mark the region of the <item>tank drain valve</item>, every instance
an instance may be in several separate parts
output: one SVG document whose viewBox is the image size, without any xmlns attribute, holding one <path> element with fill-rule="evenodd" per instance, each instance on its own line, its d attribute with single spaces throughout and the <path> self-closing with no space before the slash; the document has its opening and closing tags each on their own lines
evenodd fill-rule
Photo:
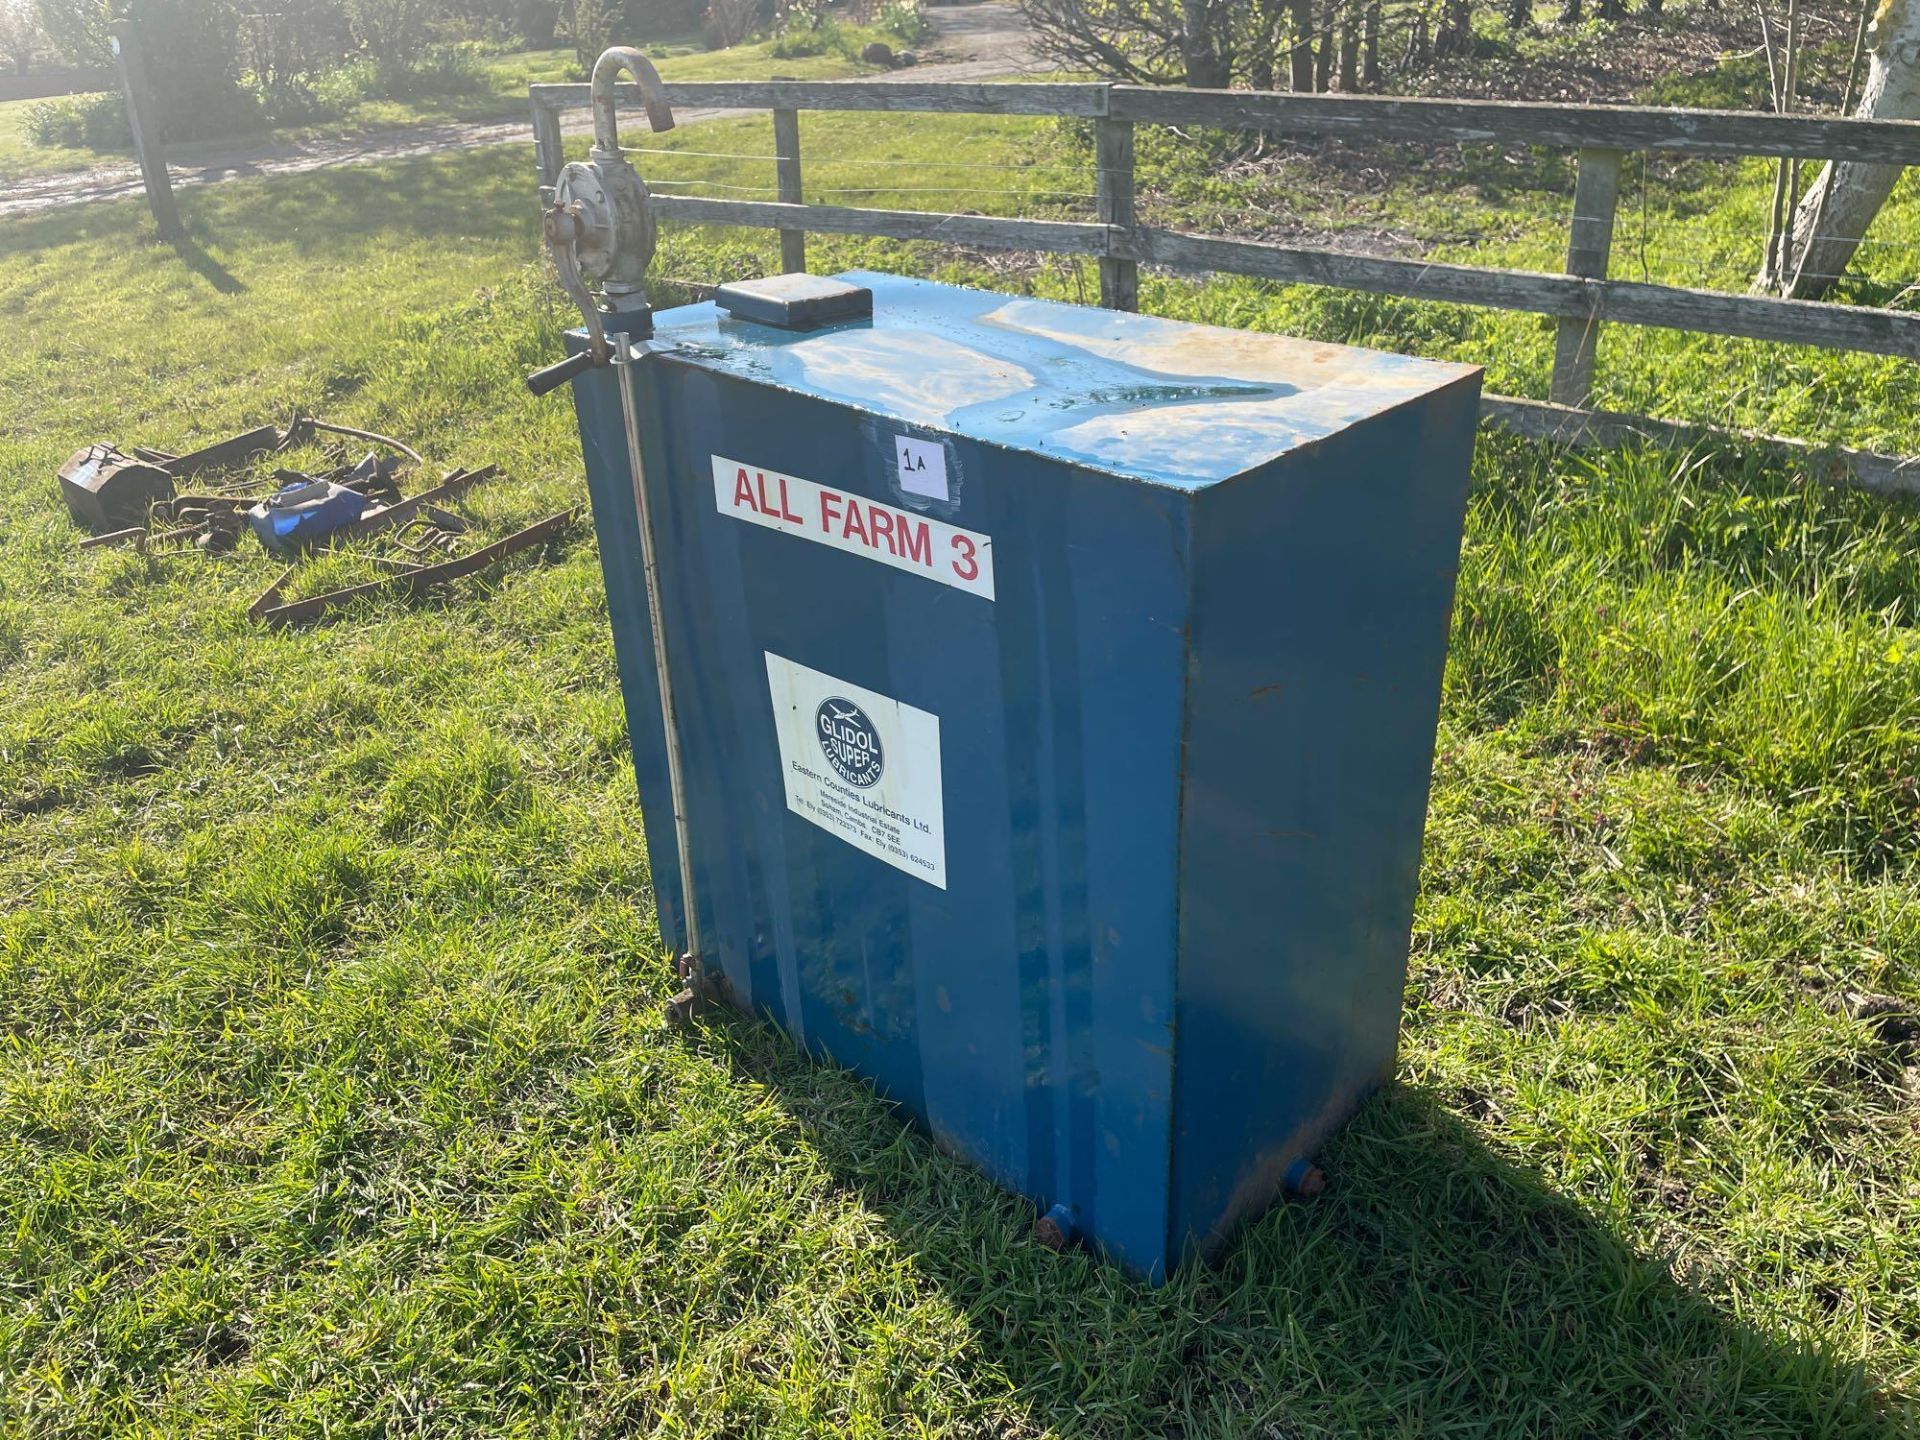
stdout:
<svg viewBox="0 0 1920 1440">
<path fill-rule="evenodd" d="M 1054 1251 L 1063 1251 L 1078 1238 L 1078 1228 L 1074 1222 L 1074 1211 L 1072 1206 L 1062 1202 L 1054 1205 L 1036 1220 L 1033 1229 L 1034 1237 L 1043 1246 Z"/>
</svg>

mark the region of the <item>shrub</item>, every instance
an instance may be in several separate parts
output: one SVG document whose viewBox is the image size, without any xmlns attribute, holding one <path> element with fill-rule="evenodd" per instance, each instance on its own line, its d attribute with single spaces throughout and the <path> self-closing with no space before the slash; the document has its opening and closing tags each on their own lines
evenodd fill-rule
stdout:
<svg viewBox="0 0 1920 1440">
<path fill-rule="evenodd" d="M 353 48 L 352 32 L 341 0 L 304 0 L 298 5 L 249 5 L 241 15 L 238 35 L 243 84 L 269 101 L 269 112 L 285 106 L 319 74 L 335 64 Z"/>
<path fill-rule="evenodd" d="M 557 0 L 515 0 L 511 12 L 513 30 L 530 48 L 545 49 L 554 46 L 560 10 Z"/>
<path fill-rule="evenodd" d="M 619 0 L 575 0 L 572 21 L 572 33 L 577 60 L 583 71 L 589 73 L 603 51 L 621 40 L 625 25 L 624 7 Z"/>
<path fill-rule="evenodd" d="M 341 115 L 361 101 L 382 95 L 382 77 L 378 66 L 370 59 L 353 59 L 313 77 L 306 86 L 317 109 L 324 114 Z"/>
<path fill-rule="evenodd" d="M 834 53 L 851 54 L 854 47 L 843 29 L 834 20 L 824 17 L 792 17 L 781 28 L 771 45 L 771 56 L 780 59 L 794 59 Z"/>
<path fill-rule="evenodd" d="M 123 151 L 131 148 L 132 140 L 122 99 L 116 92 L 64 97 L 32 103 L 24 112 L 23 132 L 30 143 L 38 146 L 84 148 L 100 151 Z"/>
<path fill-rule="evenodd" d="M 372 58 L 390 83 L 416 69 L 426 51 L 433 8 L 431 0 L 347 0 L 346 9 L 353 37 L 363 53 Z"/>
<path fill-rule="evenodd" d="M 470 41 L 429 47 L 410 69 L 388 74 L 385 92 L 389 98 L 460 95 L 485 88 L 488 83 L 482 45 Z"/>
<path fill-rule="evenodd" d="M 126 0 L 125 7 L 138 28 L 161 130 L 167 138 L 179 140 L 198 138 L 259 123 L 260 107 L 239 87 L 241 22 L 235 0 Z M 62 54 L 84 63 L 112 65 L 107 39 L 109 0 L 39 0 L 38 14 L 48 38 Z"/>
<path fill-rule="evenodd" d="M 920 44 L 932 35 L 932 27 L 919 0 L 891 0 L 879 10 L 874 21 L 878 28 L 907 44 Z"/>
<path fill-rule="evenodd" d="M 760 0 L 709 0 L 706 17 L 702 27 L 703 42 L 711 49 L 729 48 L 745 42 L 766 22 L 767 10 Z"/>
<path fill-rule="evenodd" d="M 359 96 L 343 100 L 326 88 L 328 74 L 291 76 L 269 86 L 253 75 L 243 77 L 243 86 L 251 93 L 268 123 L 273 126 L 308 125 L 339 118 Z"/>
</svg>

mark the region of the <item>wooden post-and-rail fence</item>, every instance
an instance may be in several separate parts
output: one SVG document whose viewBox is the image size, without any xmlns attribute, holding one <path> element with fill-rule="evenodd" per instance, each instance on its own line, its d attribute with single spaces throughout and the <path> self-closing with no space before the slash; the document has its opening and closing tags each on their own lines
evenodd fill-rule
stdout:
<svg viewBox="0 0 1920 1440">
<path fill-rule="evenodd" d="M 1622 158 L 1632 151 L 1729 159 L 1757 155 L 1920 165 L 1920 122 L 1648 108 L 1156 88 L 1099 83 L 743 82 L 668 82 L 672 105 L 773 112 L 777 202 L 655 194 L 651 205 L 660 221 L 774 228 L 779 233 L 783 269 L 804 270 L 807 231 L 1091 256 L 1098 260 L 1102 306 L 1135 310 L 1142 263 L 1185 272 L 1223 272 L 1410 298 L 1539 313 L 1557 321 L 1549 402 L 1487 395 L 1484 417 L 1521 434 L 1568 443 L 1622 444 L 1639 437 L 1684 446 L 1729 434 L 1707 426 L 1588 409 L 1601 324 L 1632 324 L 1920 360 L 1920 313 L 1611 279 L 1608 269 Z M 1579 162 L 1565 273 L 1557 274 L 1353 254 L 1329 249 L 1188 234 L 1140 224 L 1135 202 L 1134 128 L 1142 123 L 1435 144 L 1485 143 L 1574 149 Z M 1080 117 L 1094 122 L 1097 165 L 1096 210 L 1092 223 L 807 204 L 803 202 L 799 114 L 803 110 L 975 113 Z M 1812 467 L 1823 478 L 1879 490 L 1920 493 L 1920 460 L 1768 436 L 1740 436 Z M 589 105 L 585 84 L 543 84 L 530 87 L 537 163 L 542 185 L 553 185 L 562 162 L 561 113 Z M 637 88 L 622 85 L 622 103 L 638 104 Z"/>
</svg>

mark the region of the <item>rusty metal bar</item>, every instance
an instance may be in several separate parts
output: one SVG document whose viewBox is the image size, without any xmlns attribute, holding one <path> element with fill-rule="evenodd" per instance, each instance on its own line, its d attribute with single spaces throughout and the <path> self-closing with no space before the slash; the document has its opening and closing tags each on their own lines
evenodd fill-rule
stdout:
<svg viewBox="0 0 1920 1440">
<path fill-rule="evenodd" d="M 502 559 L 543 542 L 565 531 L 578 517 L 574 509 L 550 517 L 469 554 L 400 574 L 278 606 L 272 604 L 292 574 L 291 567 L 250 606 L 250 618 L 275 626 L 287 626 L 314 620 L 355 600 L 385 594 L 411 594 L 435 584 L 443 583 L 481 571 Z"/>
</svg>

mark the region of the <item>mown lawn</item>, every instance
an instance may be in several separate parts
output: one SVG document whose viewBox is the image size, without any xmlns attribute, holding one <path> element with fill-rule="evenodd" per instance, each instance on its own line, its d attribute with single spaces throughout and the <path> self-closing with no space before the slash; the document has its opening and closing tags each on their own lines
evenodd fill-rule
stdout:
<svg viewBox="0 0 1920 1440">
<path fill-rule="evenodd" d="M 797 1063 L 774 1036 L 743 1021 L 672 1031 L 591 530 L 432 602 L 371 607 L 309 632 L 262 633 L 242 613 L 276 567 L 251 549 L 220 559 L 77 552 L 51 474 L 71 448 L 100 436 L 173 447 L 301 406 L 414 437 L 441 464 L 500 461 L 510 478 L 472 492 L 471 513 L 495 532 L 584 499 L 569 407 L 519 388 L 568 316 L 537 271 L 525 156 L 516 148 L 183 194 L 197 241 L 183 255 L 143 237 L 128 206 L 10 224 L 0 236 L 0 414 L 0 1424 L 19 1434 L 1295 1436 L 1389 1434 L 1896 1436 L 1920 1419 L 1920 1074 L 1912 1033 L 1858 997 L 1919 1002 L 1920 516 L 1913 504 L 1832 492 L 1736 455 L 1565 455 L 1488 437 L 1479 458 L 1440 743 L 1400 1078 L 1330 1150 L 1328 1194 L 1271 1212 L 1219 1264 L 1150 1291 L 1087 1257 L 1038 1252 L 1027 1212 L 903 1127 L 856 1080 Z M 1077 141 L 1053 126 L 938 116 L 880 126 L 808 118 L 809 191 L 904 186 L 869 199 L 991 209 L 1066 210 Z M 1549 332 L 1532 320 L 1151 275 L 1147 308 L 1486 358 L 1501 389 L 1540 393 Z M 1747 374 L 1812 374 L 1837 437 L 1920 447 L 1910 369 L 1651 336 L 1642 366 L 1675 412 L 1792 419 L 1791 386 L 1756 392 Z M 816 268 L 860 262 L 1075 296 L 1089 271 L 878 244 L 815 241 Z M 764 125 L 689 126 L 648 174 L 764 185 Z M 699 280 L 767 266 L 770 239 L 675 232 L 662 272 Z M 1736 223 L 1745 173 L 1690 192 L 1705 224 Z M 1487 248 L 1545 246 L 1550 200 L 1536 197 Z M 1887 234 L 1913 239 L 1911 201 Z"/>
</svg>

